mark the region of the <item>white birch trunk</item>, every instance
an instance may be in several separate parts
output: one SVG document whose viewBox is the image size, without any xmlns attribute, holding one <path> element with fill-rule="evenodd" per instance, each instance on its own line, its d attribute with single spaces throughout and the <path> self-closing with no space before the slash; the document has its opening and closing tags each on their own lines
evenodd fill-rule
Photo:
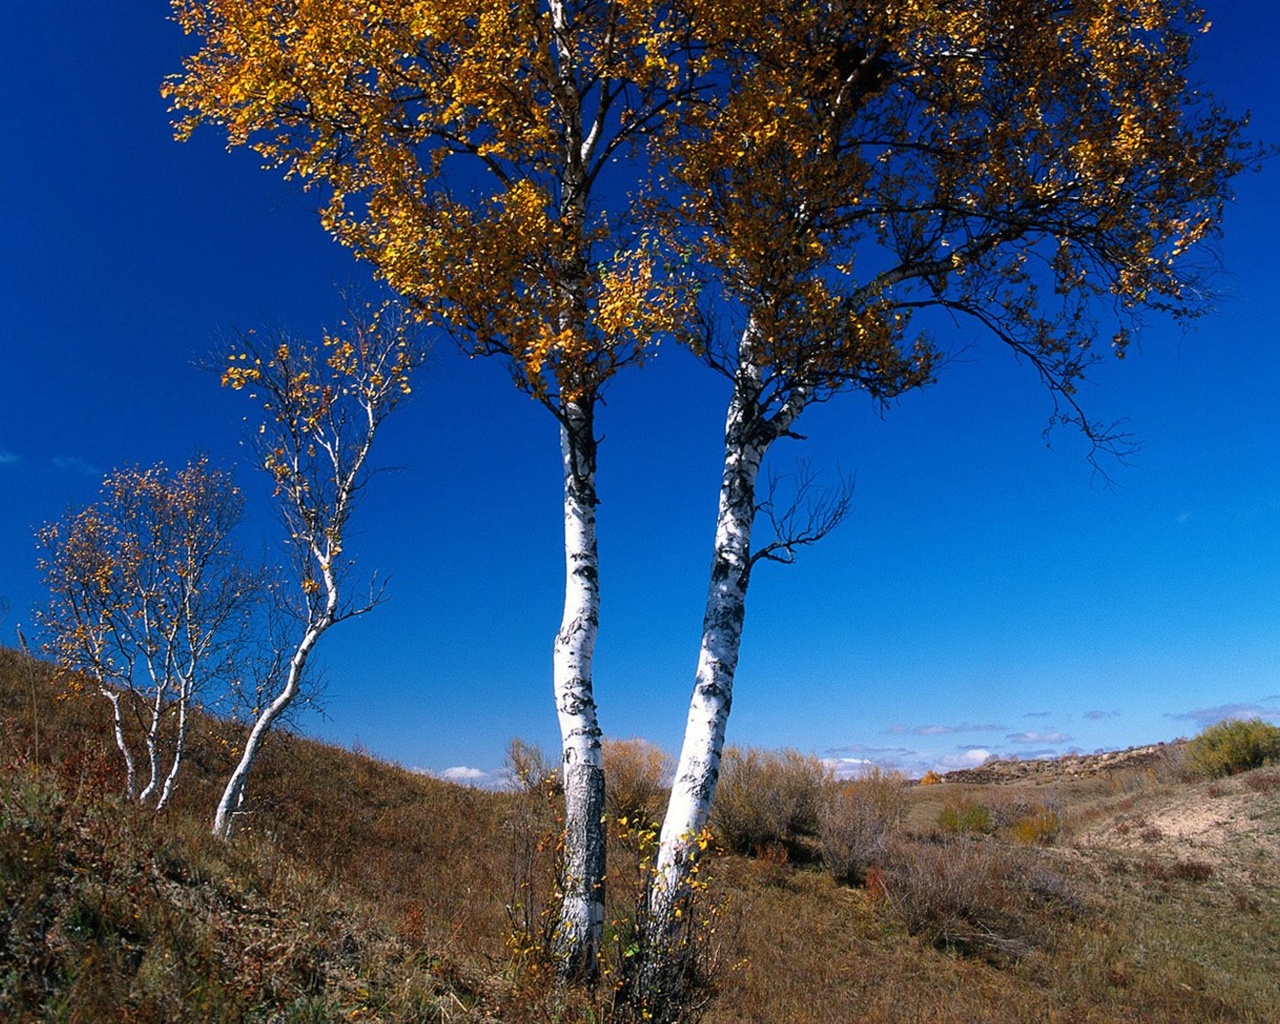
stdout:
<svg viewBox="0 0 1280 1024">
<path fill-rule="evenodd" d="M 697 839 L 708 819 L 719 771 L 741 639 L 750 569 L 750 547 L 755 508 L 755 487 L 766 446 L 743 444 L 745 405 L 736 389 L 726 422 L 726 445 L 712 565 L 695 680 L 681 753 L 662 829 L 653 885 L 650 892 L 649 922 L 655 938 L 670 933 L 675 909 L 684 892 Z"/>
<path fill-rule="evenodd" d="M 129 801 L 137 801 L 135 763 L 125 735 L 120 701 L 122 695 L 100 683 L 100 691 L 112 706 L 113 716 L 113 727 L 115 742 L 125 763 L 126 775 L 125 789 Z"/>
<path fill-rule="evenodd" d="M 177 712 L 178 717 L 177 730 L 170 769 L 165 779 L 155 807 L 157 811 L 164 809 L 172 795 L 181 766 L 184 754 L 188 728 L 188 711 L 194 690 L 194 684 L 191 675 L 180 680 L 180 693 Z"/>
<path fill-rule="evenodd" d="M 230 839 L 235 816 L 243 801 L 246 783 L 268 732 L 298 694 L 308 658 L 320 636 L 335 619 L 331 606 L 326 615 L 310 626 L 290 661 L 284 686 L 276 696 L 259 715 L 251 729 L 239 762 L 229 778 L 216 810 L 213 833 L 224 839 Z"/>
<path fill-rule="evenodd" d="M 160 731 L 164 709 L 165 683 L 161 680 L 155 680 L 153 674 L 153 690 L 154 696 L 149 705 L 149 721 L 145 736 L 145 747 L 147 755 L 149 772 L 148 782 L 138 796 L 138 802 L 144 804 L 150 799 L 160 782 Z"/>
<path fill-rule="evenodd" d="M 592 686 L 592 661 L 598 626 L 599 604 L 598 558 L 595 523 L 595 465 L 592 406 L 569 403 L 560 433 L 564 471 L 564 518 L 566 571 L 564 610 L 553 653 L 554 692 L 561 735 L 565 814 L 564 854 L 561 869 L 562 899 L 555 954 L 562 977 L 588 981 L 596 976 L 598 954 L 603 938 L 605 866 L 604 779 L 599 728 Z"/>
<path fill-rule="evenodd" d="M 756 491 L 760 467 L 772 442 L 785 434 L 804 407 L 808 395 L 798 388 L 780 403 L 772 416 L 767 416 L 769 401 L 762 399 L 762 375 L 750 356 L 753 328 L 749 325 L 740 344 L 739 365 L 726 417 L 725 448 L 714 549 L 699 655 L 682 748 L 664 821 L 648 901 L 647 939 L 658 957 L 677 929 L 677 909 L 687 893 L 699 837 L 707 824 L 717 783 L 738 660 L 752 563 L 751 537 L 757 508 Z"/>
</svg>

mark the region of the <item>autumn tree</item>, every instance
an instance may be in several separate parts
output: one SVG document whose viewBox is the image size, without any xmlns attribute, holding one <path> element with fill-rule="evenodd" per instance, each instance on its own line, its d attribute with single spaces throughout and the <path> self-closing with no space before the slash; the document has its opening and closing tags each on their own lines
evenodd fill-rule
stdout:
<svg viewBox="0 0 1280 1024">
<path fill-rule="evenodd" d="M 1102 347 L 1123 358 L 1136 318 L 1146 310 L 1189 318 L 1205 308 L 1197 256 L 1216 233 L 1230 179 L 1245 158 L 1241 127 L 1187 80 L 1194 36 L 1208 26 L 1181 0 L 991 0 L 717 4 L 688 0 L 689 19 L 706 31 L 701 59 L 722 85 L 666 128 L 679 158 L 671 207 L 690 261 L 705 273 L 720 324 L 737 324 L 734 343 L 704 349 L 704 360 L 731 382 L 714 553 L 693 696 L 649 905 L 652 983 L 659 991 L 661 948 L 678 929 L 677 912 L 716 788 L 752 570 L 764 559 L 786 559 L 825 530 L 754 539 L 760 465 L 776 441 L 793 437 L 804 410 L 846 392 L 860 392 L 881 405 L 933 381 L 945 343 L 925 330 L 952 332 L 970 324 L 1005 346 L 1049 389 L 1053 422 L 1079 428 L 1095 453 L 1114 448 L 1118 438 L 1084 414 L 1076 390 Z"/>
<path fill-rule="evenodd" d="M 469 353 L 502 358 L 518 388 L 544 405 L 558 420 L 562 458 L 566 585 L 562 620 L 554 644 L 554 693 L 561 731 L 566 828 L 563 905 L 556 943 L 565 976 L 592 978 L 604 922 L 604 788 L 592 665 L 599 615 L 595 417 L 603 390 L 618 370 L 639 360 L 646 344 L 680 326 L 679 298 L 666 279 L 655 233 L 647 228 L 641 201 L 647 156 L 638 149 L 662 117 L 691 92 L 686 36 L 652 0 L 531 0 L 507 5 L 389 0 L 374 4 L 307 0 L 174 0 L 177 19 L 202 47 L 166 86 L 185 139 L 201 121 L 224 127 L 231 145 L 249 145 L 274 166 L 321 194 L 323 224 L 428 320 L 450 329 Z"/>
<path fill-rule="evenodd" d="M 295 625 L 286 644 L 276 644 L 266 688 L 252 709 L 252 722 L 239 761 L 227 781 L 215 813 L 214 833 L 227 838 L 243 805 L 248 779 L 268 733 L 300 695 L 312 654 L 321 637 L 339 622 L 369 612 L 382 596 L 374 586 L 364 601 L 352 601 L 346 591 L 352 558 L 344 551 L 350 519 L 370 474 L 369 458 L 376 435 L 386 418 L 410 392 L 410 375 L 423 356 L 412 325 L 391 303 L 355 311 L 337 330 L 325 332 L 319 346 L 280 332 L 242 334 L 227 354 L 221 382 L 259 403 L 262 417 L 250 439 L 258 465 L 274 482 L 274 507 L 285 528 L 293 599 L 288 604 Z"/>
<path fill-rule="evenodd" d="M 257 589 L 257 577 L 243 567 L 231 543 L 231 533 L 241 519 L 245 501 L 228 474 L 202 458 L 173 473 L 163 466 L 116 470 L 104 479 L 99 500 L 39 530 L 40 569 L 50 593 L 50 605 L 37 616 L 48 649 L 76 687 L 87 679 L 110 708 L 114 738 L 124 766 L 126 792 L 130 800 L 161 810 L 171 798 L 183 762 L 191 715 L 204 701 L 217 702 L 234 686 L 233 657 L 245 637 Z"/>
</svg>

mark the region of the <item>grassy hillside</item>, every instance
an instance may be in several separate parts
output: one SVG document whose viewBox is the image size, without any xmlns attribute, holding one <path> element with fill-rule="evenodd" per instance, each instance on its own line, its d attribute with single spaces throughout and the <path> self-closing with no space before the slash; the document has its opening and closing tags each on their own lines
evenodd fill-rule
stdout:
<svg viewBox="0 0 1280 1024">
<path fill-rule="evenodd" d="M 609 1018 L 609 981 L 595 995 L 557 993 L 539 953 L 540 909 L 553 889 L 555 795 L 539 787 L 521 795 L 472 791 L 284 734 L 273 738 L 249 793 L 253 811 L 234 843 L 222 844 L 206 834 L 219 783 L 231 764 L 234 730 L 201 720 L 173 808 L 159 817 L 126 806 L 101 710 L 91 698 L 61 699 L 49 667 L 0 649 L 0 1019 L 7 1021 L 598 1021 Z M 819 838 L 799 826 L 743 855 L 718 853 L 707 866 L 710 974 L 704 1018 L 711 1022 L 1133 1022 L 1280 1021 L 1280 770 L 1266 768 L 1218 781 L 1181 781 L 1173 747 L 1154 757 L 1112 761 L 1085 772 L 1076 764 L 905 789 L 906 819 L 855 886 L 836 883 L 821 862 Z M 611 971 L 626 954 L 642 838 L 632 822 L 615 830 L 610 853 Z"/>
</svg>

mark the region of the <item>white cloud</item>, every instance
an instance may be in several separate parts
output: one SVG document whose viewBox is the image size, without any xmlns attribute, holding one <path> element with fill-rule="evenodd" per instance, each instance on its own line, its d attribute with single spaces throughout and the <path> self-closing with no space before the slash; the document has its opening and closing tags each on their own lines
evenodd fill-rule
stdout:
<svg viewBox="0 0 1280 1024">
<path fill-rule="evenodd" d="M 5 449 L 0 448 L 0 465 L 9 465 L 17 463 L 21 461 L 19 456 Z"/>
<path fill-rule="evenodd" d="M 938 759 L 933 767 L 938 770 L 945 771 L 976 767 L 994 755 L 990 749 L 983 747 L 972 747 L 958 753 L 945 755 Z"/>
<path fill-rule="evenodd" d="M 486 789 L 505 789 L 511 784 L 506 771 L 491 771 L 469 766 L 454 766 L 439 770 L 413 766 L 409 771 L 462 785 Z"/>
<path fill-rule="evenodd" d="M 1052 744 L 1066 742 L 1072 740 L 1072 736 L 1057 731 L 1041 732 L 1032 730 L 1010 734 L 1005 738 L 1014 743 L 1025 744 L 1029 743 Z"/>
<path fill-rule="evenodd" d="M 1093 721 L 1100 721 L 1119 717 L 1119 711 L 1112 710 L 1108 711 L 1098 710 L 1089 710 L 1084 713 L 1083 717 L 1088 720 Z"/>
<path fill-rule="evenodd" d="M 822 759 L 824 764 L 831 768 L 836 778 L 841 779 L 855 778 L 877 763 L 867 758 L 847 757 L 828 757 Z"/>
</svg>

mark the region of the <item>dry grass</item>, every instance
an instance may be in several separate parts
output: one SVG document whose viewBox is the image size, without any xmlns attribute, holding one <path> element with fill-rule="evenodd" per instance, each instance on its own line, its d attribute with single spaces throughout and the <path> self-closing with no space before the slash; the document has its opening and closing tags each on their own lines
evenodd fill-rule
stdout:
<svg viewBox="0 0 1280 1024">
<path fill-rule="evenodd" d="M 273 737 L 249 796 L 254 814 L 229 847 L 207 836 L 208 820 L 236 733 L 215 722 L 201 721 L 175 807 L 160 818 L 121 804 L 112 748 L 94 704 L 52 699 L 57 688 L 46 667 L 0 649 L 0 1015 L 5 1022 L 407 1021 L 614 1022 L 613 991 L 635 943 L 633 917 L 650 840 L 614 825 L 608 890 L 609 940 L 605 983 L 594 993 L 565 992 L 556 986 L 538 939 L 553 890 L 558 797 L 552 785 L 517 793 L 477 792 L 406 772 L 395 766 L 289 736 Z M 829 1022 L 1186 1022 L 1275 1022 L 1280 1015 L 1280 789 L 1270 768 L 1221 781 L 1217 799 L 1206 786 L 1146 770 L 1056 785 L 935 785 L 894 790 L 909 803 L 857 886 L 839 884 L 821 864 L 797 861 L 790 844 L 798 818 L 788 811 L 782 843 L 758 843 L 758 856 L 718 854 L 703 867 L 710 901 L 707 953 L 716 965 L 704 1019 L 713 1024 Z M 944 807 L 965 803 L 986 807 L 992 834 L 943 836 L 937 822 Z M 650 808 L 651 764 L 637 755 L 636 807 Z M 1022 824 L 1052 814 L 1054 835 L 1020 843 Z M 856 801 L 843 808 L 855 821 L 864 808 Z"/>
</svg>

